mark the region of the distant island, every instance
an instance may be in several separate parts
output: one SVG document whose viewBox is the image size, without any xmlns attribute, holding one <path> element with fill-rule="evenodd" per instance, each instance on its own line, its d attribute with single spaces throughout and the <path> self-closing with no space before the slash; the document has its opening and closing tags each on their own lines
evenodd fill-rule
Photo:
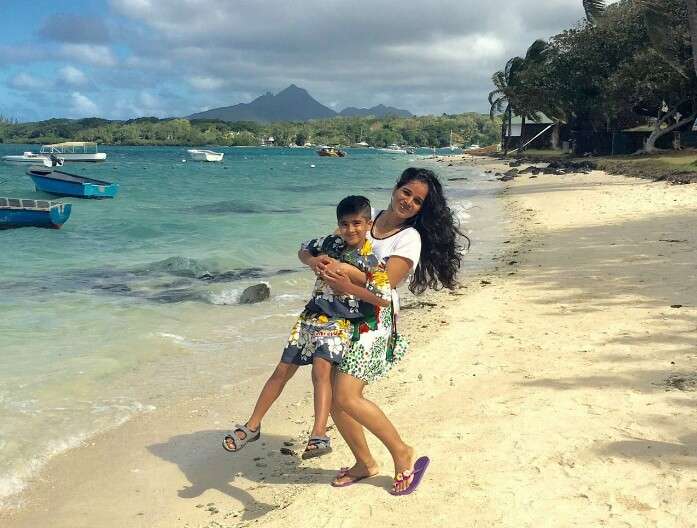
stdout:
<svg viewBox="0 0 697 528">
<path fill-rule="evenodd" d="M 0 143 L 48 144 L 69 141 L 90 141 L 110 145 L 158 145 L 283 146 L 331 145 L 384 147 L 392 144 L 425 147 L 469 146 L 474 143 L 483 146 L 499 143 L 501 124 L 500 118 L 491 120 L 487 114 L 474 113 L 434 116 L 414 116 L 409 111 L 381 104 L 370 108 L 349 107 L 337 112 L 315 100 L 306 90 L 295 85 L 291 85 L 275 95 L 268 93 L 251 102 L 194 113 L 186 117 L 170 118 L 142 117 L 126 120 L 109 120 L 95 117 L 80 119 L 53 119 L 30 123 L 19 123 L 0 117 Z"/>
<path fill-rule="evenodd" d="M 381 104 L 370 108 L 362 108 L 348 107 L 338 113 L 314 99 L 306 90 L 292 84 L 275 95 L 269 92 L 248 103 L 241 103 L 231 106 L 216 108 L 192 114 L 185 118 L 191 120 L 208 120 L 215 119 L 228 122 L 249 121 L 265 123 L 285 121 L 298 121 L 302 122 L 317 119 L 325 119 L 339 116 L 344 117 L 370 117 L 383 118 L 388 116 L 399 117 L 413 117 L 412 113 L 406 110 L 385 106 Z"/>
<path fill-rule="evenodd" d="M 305 121 L 284 121 L 265 123 L 248 120 L 229 122 L 218 119 L 198 119 L 145 117 L 123 121 L 112 121 L 100 118 L 70 119 L 52 119 L 31 123 L 17 123 L 0 117 L 0 143 L 31 144 L 48 144 L 69 141 L 90 141 L 110 145 L 162 145 L 277 146 L 281 147 L 327 145 L 384 147 L 393 144 L 427 147 L 467 146 L 474 144 L 485 146 L 500 142 L 501 118 L 491 120 L 488 114 L 472 113 L 451 115 L 400 117 L 335 117 Z"/>
</svg>

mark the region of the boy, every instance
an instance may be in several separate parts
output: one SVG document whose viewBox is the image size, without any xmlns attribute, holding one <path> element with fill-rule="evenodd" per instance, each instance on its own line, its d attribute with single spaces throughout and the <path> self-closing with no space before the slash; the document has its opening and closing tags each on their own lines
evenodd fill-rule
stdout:
<svg viewBox="0 0 697 528">
<path fill-rule="evenodd" d="M 363 196 L 348 196 L 339 203 L 336 210 L 339 233 L 302 243 L 301 249 L 314 257 L 325 255 L 342 262 L 341 271 L 350 280 L 343 293 L 335 293 L 320 276 L 316 280 L 310 300 L 294 325 L 278 366 L 263 388 L 252 415 L 245 425 L 238 425 L 223 439 L 223 446 L 227 451 L 236 452 L 249 442 L 257 440 L 260 435 L 261 420 L 300 365 L 312 364 L 315 419 L 309 442 L 301 458 L 306 459 L 332 452 L 330 440 L 326 435 L 326 426 L 331 405 L 331 380 L 332 366 L 340 363 L 344 352 L 350 347 L 355 326 L 368 317 L 374 316 L 376 306 L 389 306 L 391 299 L 390 285 L 384 268 L 372 252 L 372 244 L 366 237 L 372 225 L 370 201 Z"/>
</svg>

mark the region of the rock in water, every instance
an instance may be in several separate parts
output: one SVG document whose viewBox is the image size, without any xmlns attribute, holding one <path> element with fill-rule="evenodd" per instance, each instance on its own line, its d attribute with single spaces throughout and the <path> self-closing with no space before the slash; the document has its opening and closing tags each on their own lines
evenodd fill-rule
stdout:
<svg viewBox="0 0 697 528">
<path fill-rule="evenodd" d="M 250 304 L 260 302 L 269 298 L 270 296 L 270 289 L 267 284 L 261 283 L 246 288 L 242 293 L 240 297 L 240 304 Z"/>
</svg>

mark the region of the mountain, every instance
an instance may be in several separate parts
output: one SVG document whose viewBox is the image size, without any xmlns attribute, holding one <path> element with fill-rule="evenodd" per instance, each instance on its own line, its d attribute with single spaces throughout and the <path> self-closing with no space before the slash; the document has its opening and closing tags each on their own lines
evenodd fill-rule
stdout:
<svg viewBox="0 0 697 528">
<path fill-rule="evenodd" d="M 250 103 L 241 103 L 233 106 L 217 108 L 187 116 L 189 120 L 204 119 L 218 119 L 226 121 L 256 121 L 263 122 L 286 121 L 303 121 L 314 119 L 336 117 L 336 112 L 315 100 L 306 90 L 291 84 L 290 86 L 275 95 L 268 93 L 259 97 Z"/>
<path fill-rule="evenodd" d="M 231 106 L 211 109 L 206 111 L 192 114 L 186 118 L 191 120 L 218 119 L 229 122 L 238 121 L 273 122 L 280 121 L 303 121 L 341 116 L 345 117 L 360 116 L 367 116 L 384 117 L 390 115 L 402 117 L 409 117 L 413 115 L 408 111 L 382 105 L 378 105 L 369 109 L 349 107 L 338 113 L 315 100 L 306 90 L 293 84 L 275 95 L 268 93 L 259 97 L 250 103 L 242 103 Z"/>
<path fill-rule="evenodd" d="M 342 110 L 338 115 L 345 117 L 365 117 L 372 116 L 380 118 L 388 116 L 405 117 L 411 117 L 414 115 L 410 111 L 387 106 L 381 104 L 368 109 L 363 108 L 348 107 Z"/>
</svg>

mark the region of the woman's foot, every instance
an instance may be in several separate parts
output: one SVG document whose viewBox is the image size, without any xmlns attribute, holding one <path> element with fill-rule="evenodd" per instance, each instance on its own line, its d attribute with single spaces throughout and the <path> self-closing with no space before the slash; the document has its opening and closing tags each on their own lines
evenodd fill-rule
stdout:
<svg viewBox="0 0 697 528">
<path fill-rule="evenodd" d="M 331 485 L 335 487 L 342 487 L 350 485 L 361 480 L 375 476 L 379 473 L 379 467 L 374 462 L 372 465 L 368 465 L 357 462 L 353 467 L 347 468 L 342 468 L 335 478 L 332 481 Z"/>
<path fill-rule="evenodd" d="M 407 488 L 411 483 L 413 479 L 414 450 L 412 447 L 405 445 L 405 448 L 401 454 L 394 459 L 395 467 L 395 480 L 393 488 L 393 492 L 400 492 Z M 405 471 L 409 472 L 409 476 L 400 480 L 398 477 L 403 475 Z"/>
</svg>

